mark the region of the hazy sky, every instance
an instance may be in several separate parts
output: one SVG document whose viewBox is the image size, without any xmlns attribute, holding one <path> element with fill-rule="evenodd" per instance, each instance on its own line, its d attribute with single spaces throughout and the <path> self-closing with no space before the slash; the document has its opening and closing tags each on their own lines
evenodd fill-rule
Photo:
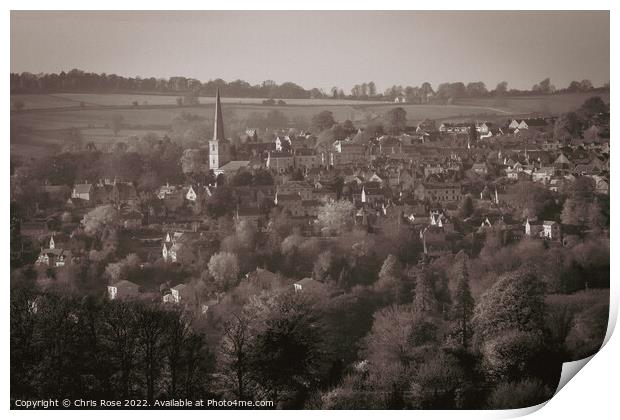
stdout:
<svg viewBox="0 0 620 420">
<path fill-rule="evenodd" d="M 354 84 L 373 80 L 381 91 L 394 84 L 415 86 L 427 81 L 435 87 L 442 82 L 483 80 L 491 89 L 501 80 L 509 81 L 509 87 L 528 88 L 548 76 L 557 87 L 564 87 L 572 80 L 591 79 L 595 86 L 610 80 L 609 12 L 448 12 L 374 12 L 370 11 L 314 12 L 215 12 L 202 11 L 172 12 L 11 12 L 11 72 L 56 72 L 78 68 L 86 71 L 113 73 L 125 76 L 158 77 L 185 76 L 205 80 L 220 78 L 227 80 L 242 79 L 254 84 L 270 78 L 277 82 L 292 81 L 306 88 L 316 87 L 328 89 L 335 85 L 349 91 Z"/>
</svg>

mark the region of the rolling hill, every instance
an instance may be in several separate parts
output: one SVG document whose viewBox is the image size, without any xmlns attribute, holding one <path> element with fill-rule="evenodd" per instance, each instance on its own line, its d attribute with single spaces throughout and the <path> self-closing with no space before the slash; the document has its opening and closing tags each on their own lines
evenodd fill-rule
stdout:
<svg viewBox="0 0 620 420">
<path fill-rule="evenodd" d="M 80 129 L 86 141 L 93 141 L 98 144 L 110 144 L 150 132 L 162 135 L 168 132 L 175 119 L 185 113 L 203 117 L 207 124 L 211 121 L 213 109 L 213 98 L 200 98 L 201 105 L 178 107 L 175 96 L 119 94 L 85 94 L 66 93 L 50 95 L 11 95 L 11 102 L 22 101 L 24 110 L 11 112 L 11 153 L 32 156 L 48 153 L 62 144 L 64 135 L 68 129 Z M 508 97 L 500 100 L 492 98 L 476 98 L 459 100 L 450 105 L 412 104 L 397 104 L 384 102 L 320 99 L 286 100 L 287 105 L 264 106 L 260 98 L 223 98 L 227 133 L 234 133 L 244 129 L 250 116 L 265 115 L 272 110 L 279 110 L 291 121 L 308 123 L 313 116 L 323 110 L 331 111 L 337 121 L 351 120 L 360 125 L 379 119 L 392 107 L 401 106 L 406 110 L 409 123 L 414 124 L 427 118 L 437 120 L 495 120 L 534 114 L 557 114 L 576 109 L 589 97 L 597 94 L 582 94 L 518 97 Z M 110 127 L 113 120 L 118 115 L 122 115 L 123 127 L 116 135 Z M 602 94 L 603 99 L 609 102 L 609 94 Z M 134 100 L 139 106 L 133 105 Z"/>
</svg>

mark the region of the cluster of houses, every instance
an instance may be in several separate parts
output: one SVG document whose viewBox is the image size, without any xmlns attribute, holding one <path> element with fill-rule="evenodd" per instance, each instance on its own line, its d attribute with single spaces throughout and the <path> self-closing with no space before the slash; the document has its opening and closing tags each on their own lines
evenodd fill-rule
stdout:
<svg viewBox="0 0 620 420">
<path fill-rule="evenodd" d="M 402 228 L 413 229 L 420 237 L 426 258 L 432 258 L 456 251 L 467 236 L 495 232 L 506 242 L 526 237 L 562 245 L 574 229 L 549 220 L 512 220 L 509 215 L 510 202 L 501 185 L 527 180 L 540 183 L 552 191 L 559 191 L 563 184 L 584 176 L 593 178 L 597 194 L 609 194 L 609 165 L 608 148 L 575 146 L 546 147 L 529 143 L 522 145 L 518 133 L 549 130 L 552 120 L 539 118 L 514 120 L 498 125 L 489 122 L 443 123 L 437 127 L 434 121 L 426 120 L 398 135 L 381 135 L 365 141 L 362 131 L 319 147 L 314 136 L 303 132 L 293 135 L 278 133 L 272 142 L 259 142 L 257 130 L 247 130 L 247 142 L 240 149 L 243 159 L 233 160 L 231 143 L 224 135 L 219 91 L 216 99 L 214 135 L 206 147 L 208 151 L 205 165 L 216 175 L 222 174 L 227 178 L 244 171 L 268 170 L 274 182 L 264 185 L 226 185 L 234 201 L 233 221 L 251 223 L 262 232 L 272 228 L 274 209 L 285 215 L 306 235 L 322 236 L 317 221 L 322 205 L 343 199 L 353 203 L 355 209 L 351 217 L 355 225 L 370 230 L 378 229 L 379 219 L 396 216 Z M 153 256 L 171 264 L 185 264 L 208 233 L 203 223 L 207 216 L 206 205 L 219 186 L 193 183 L 182 185 L 164 184 L 153 193 L 163 209 L 151 219 L 137 209 L 138 194 L 133 184 L 114 179 L 74 185 L 67 200 L 74 208 L 87 208 L 110 203 L 120 210 L 120 227 L 137 232 L 156 221 L 162 232 L 140 240 Z M 160 290 L 154 298 L 168 305 L 192 304 L 205 314 L 217 301 L 200 301 L 190 284 L 181 284 Z M 479 196 L 491 209 L 487 215 L 467 218 L 456 223 L 458 205 L 467 194 L 473 194 L 467 181 L 473 177 L 487 184 Z M 58 245 L 58 236 L 51 236 L 46 248 L 41 249 L 35 264 L 50 267 L 59 267 L 78 262 L 82 255 Z M 108 286 L 108 298 L 114 300 L 153 297 L 127 278 Z M 474 128 L 478 139 L 509 135 L 511 139 L 492 149 L 470 144 L 469 139 Z M 467 146 L 444 147 L 432 144 L 437 136 L 463 136 L 468 139 Z M 296 291 L 321 288 L 311 279 L 304 279 L 292 285 Z M 50 235 L 48 229 L 32 226 L 33 235 Z M 192 209 L 188 214 L 179 211 L 184 207 Z"/>
<path fill-rule="evenodd" d="M 199 314 L 204 317 L 208 317 L 211 312 L 219 304 L 223 294 L 219 293 L 214 298 L 204 299 L 199 295 L 191 284 L 181 283 L 171 287 L 163 285 L 158 293 L 146 291 L 139 285 L 131 281 L 124 279 L 107 286 L 107 298 L 112 301 L 123 301 L 138 300 L 155 302 L 159 301 L 163 305 L 172 308 L 182 308 Z M 296 293 L 306 293 L 316 295 L 327 295 L 327 290 L 324 284 L 311 278 L 305 278 L 291 283 L 282 279 L 279 275 L 263 268 L 257 268 L 254 271 L 245 275 L 244 281 L 255 284 L 262 288 L 281 289 L 289 288 Z"/>
<path fill-rule="evenodd" d="M 577 177 L 589 177 L 594 181 L 596 194 L 609 195 L 609 158 L 602 158 L 601 154 L 591 151 L 579 150 L 581 151 L 559 151 L 559 154 L 551 154 L 546 151 L 525 151 L 522 159 L 504 158 L 502 164 L 506 178 L 515 181 L 522 179 L 529 180 L 543 184 L 551 191 L 557 192 L 563 184 L 574 182 Z"/>
<path fill-rule="evenodd" d="M 162 287 L 159 293 L 155 293 L 146 291 L 139 285 L 129 280 L 123 279 L 107 286 L 107 298 L 110 300 L 133 300 L 160 301 L 163 305 L 177 306 L 181 306 L 186 309 L 199 312 L 204 315 L 208 314 L 209 309 L 218 304 L 218 299 L 200 300 L 195 290 L 191 285 L 182 283 L 176 285 L 172 287 Z"/>
<path fill-rule="evenodd" d="M 511 119 L 501 124 L 493 123 L 488 121 L 464 122 L 458 123 L 444 122 L 439 126 L 438 131 L 445 134 L 470 134 L 473 128 L 476 132 L 481 138 L 486 138 L 498 135 L 511 134 L 516 134 L 529 130 L 546 131 L 552 128 L 554 122 L 553 118 L 529 118 L 527 119 Z"/>
<path fill-rule="evenodd" d="M 35 264 L 51 267 L 62 267 L 68 264 L 79 262 L 79 256 L 74 256 L 71 251 L 60 247 L 57 248 L 55 243 L 54 236 L 51 236 L 49 240 L 47 248 L 42 248 Z"/>
<path fill-rule="evenodd" d="M 525 222 L 513 220 L 509 215 L 495 213 L 480 217 L 471 217 L 461 222 L 468 226 L 467 233 L 461 229 L 455 228 L 454 215 L 451 216 L 441 210 L 431 210 L 426 213 L 420 212 L 420 208 L 408 208 L 409 215 L 405 213 L 405 220 L 410 224 L 416 227 L 423 247 L 424 255 L 428 258 L 435 258 L 455 253 L 459 251 L 463 240 L 471 239 L 478 234 L 496 234 L 503 244 L 521 240 L 523 237 L 544 241 L 550 246 L 568 246 L 577 240 L 583 229 L 575 226 L 566 226 L 566 232 L 563 231 L 561 223 L 551 220 L 532 220 L 528 218 Z"/>
<path fill-rule="evenodd" d="M 117 181 L 116 179 L 112 180 L 106 179 L 93 184 L 87 182 L 74 185 L 71 195 L 71 200 L 75 202 L 83 202 L 89 205 L 116 204 L 124 203 L 130 205 L 136 204 L 137 194 L 135 187 L 130 183 Z"/>
<path fill-rule="evenodd" d="M 517 138 L 521 143 L 534 141 L 539 143 L 536 147 L 544 150 L 553 151 L 562 148 L 563 144 L 553 139 L 554 118 L 540 118 L 512 119 L 497 123 L 487 121 L 465 122 L 443 122 L 438 126 L 434 121 L 426 120 L 413 127 L 405 127 L 400 135 L 382 135 L 370 140 L 365 139 L 363 130 L 359 130 L 353 135 L 337 139 L 330 144 L 316 145 L 317 137 L 305 132 L 293 133 L 278 133 L 273 141 L 259 143 L 256 130 L 249 130 L 253 135 L 248 135 L 239 147 L 241 153 L 245 153 L 246 160 L 241 161 L 232 168 L 225 165 L 220 168 L 211 168 L 218 173 L 225 173 L 231 169 L 238 170 L 241 165 L 247 168 L 263 166 L 279 174 L 296 169 L 306 172 L 321 167 L 345 167 L 365 164 L 380 157 L 386 157 L 393 160 L 412 161 L 422 160 L 425 149 L 418 146 L 443 138 L 463 137 L 466 141 L 468 151 L 476 147 L 472 142 L 471 130 L 475 129 L 476 133 L 475 138 L 479 140 L 497 139 L 503 141 Z M 604 141 L 598 137 L 599 141 L 578 139 L 573 145 L 598 152 L 609 153 L 608 141 Z M 593 126 L 585 131 L 594 133 L 590 138 L 596 138 L 604 129 Z"/>
</svg>

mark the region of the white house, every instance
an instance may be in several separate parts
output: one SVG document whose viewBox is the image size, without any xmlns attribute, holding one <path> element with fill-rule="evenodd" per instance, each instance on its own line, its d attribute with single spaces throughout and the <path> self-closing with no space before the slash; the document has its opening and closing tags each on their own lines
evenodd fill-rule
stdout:
<svg viewBox="0 0 620 420">
<path fill-rule="evenodd" d="M 520 130 L 525 130 L 529 129 L 529 127 L 525 120 L 522 120 L 518 125 L 517 129 L 518 128 Z"/>
<path fill-rule="evenodd" d="M 182 244 L 180 243 L 168 242 L 164 242 L 162 249 L 162 253 L 163 259 L 167 262 L 176 262 L 178 255 L 179 251 L 181 248 Z"/>
<path fill-rule="evenodd" d="M 175 302 L 176 303 L 181 303 L 181 300 L 182 302 L 184 296 L 186 296 L 186 290 L 188 286 L 184 284 L 180 284 L 170 289 L 172 295 Z"/>
<path fill-rule="evenodd" d="M 405 96 L 401 94 L 401 95 L 396 96 L 394 100 L 394 103 L 406 103 L 407 101 Z"/>
<path fill-rule="evenodd" d="M 596 175 L 592 176 L 595 182 L 595 189 L 596 193 L 608 195 L 609 193 L 609 182 L 603 177 Z"/>
<path fill-rule="evenodd" d="M 477 174 L 480 175 L 485 175 L 488 173 L 488 169 L 486 163 L 474 163 L 472 166 L 472 171 Z"/>
<path fill-rule="evenodd" d="M 71 251 L 56 247 L 53 235 L 50 239 L 48 248 L 42 248 L 38 257 L 35 264 L 40 265 L 44 265 L 52 267 L 60 267 L 65 266 L 67 262 L 70 262 L 72 256 Z"/>
<path fill-rule="evenodd" d="M 560 224 L 554 221 L 544 221 L 542 226 L 543 226 L 542 236 L 547 239 L 558 241 L 560 240 Z"/>
<path fill-rule="evenodd" d="M 173 185 L 172 186 L 168 184 L 167 182 L 165 186 L 161 186 L 157 194 L 157 195 L 159 199 L 164 199 L 168 196 L 173 194 L 177 191 L 177 187 Z"/>
<path fill-rule="evenodd" d="M 490 130 L 490 129 L 487 123 L 485 122 L 481 123 L 477 123 L 476 126 L 476 131 L 480 134 L 485 136 L 489 134 Z"/>
<path fill-rule="evenodd" d="M 194 189 L 193 190 L 193 186 L 190 186 L 186 194 L 186 199 L 190 201 L 195 202 L 197 198 L 197 195 Z"/>
<path fill-rule="evenodd" d="M 73 189 L 71 197 L 89 201 L 91 200 L 93 192 L 93 185 L 86 183 L 84 184 L 76 184 Z"/>
<path fill-rule="evenodd" d="M 531 221 L 527 218 L 525 224 L 525 234 L 530 237 L 537 237 L 539 236 L 541 231 L 542 231 L 542 224 L 538 221 Z"/>
</svg>

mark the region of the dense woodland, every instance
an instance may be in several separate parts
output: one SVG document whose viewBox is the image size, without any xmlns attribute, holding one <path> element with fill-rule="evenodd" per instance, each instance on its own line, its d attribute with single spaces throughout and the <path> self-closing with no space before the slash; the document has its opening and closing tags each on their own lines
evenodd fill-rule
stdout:
<svg viewBox="0 0 620 420">
<path fill-rule="evenodd" d="M 205 276 L 228 294 L 210 320 L 204 320 L 152 303 L 111 302 L 101 298 L 102 292 L 84 295 L 74 289 L 86 286 L 88 272 L 72 276 L 59 273 L 52 285 L 35 284 L 36 273 L 27 270 L 14 275 L 11 297 L 11 385 L 13 397 L 146 398 L 229 398 L 274 400 L 279 407 L 302 408 L 513 408 L 540 403 L 552 395 L 558 380 L 562 362 L 586 356 L 598 350 L 606 327 L 608 310 L 606 290 L 598 300 L 586 291 L 570 295 L 546 294 L 558 286 L 549 282 L 558 281 L 570 290 L 583 289 L 585 278 L 604 278 L 602 262 L 610 254 L 598 244 L 590 244 L 588 261 L 577 249 L 575 257 L 563 255 L 559 274 L 548 267 L 551 252 L 526 243 L 492 253 L 488 244 L 473 261 L 463 253 L 427 266 L 414 266 L 391 253 L 382 261 L 382 253 L 358 249 L 359 241 L 346 253 L 336 249 L 325 250 L 298 237 L 299 247 L 286 248 L 296 239 L 288 237 L 277 251 L 283 273 L 298 273 L 299 261 L 305 262 L 325 287 L 311 293 L 295 293 L 281 276 L 271 281 L 217 282 L 225 276 L 208 266 Z M 366 242 L 387 239 L 368 237 L 354 238 Z M 487 291 L 475 296 L 471 287 Z M 589 286 L 606 285 L 604 280 Z M 150 270 L 166 270 L 162 265 Z M 90 281 L 102 280 L 103 274 Z"/>
</svg>

